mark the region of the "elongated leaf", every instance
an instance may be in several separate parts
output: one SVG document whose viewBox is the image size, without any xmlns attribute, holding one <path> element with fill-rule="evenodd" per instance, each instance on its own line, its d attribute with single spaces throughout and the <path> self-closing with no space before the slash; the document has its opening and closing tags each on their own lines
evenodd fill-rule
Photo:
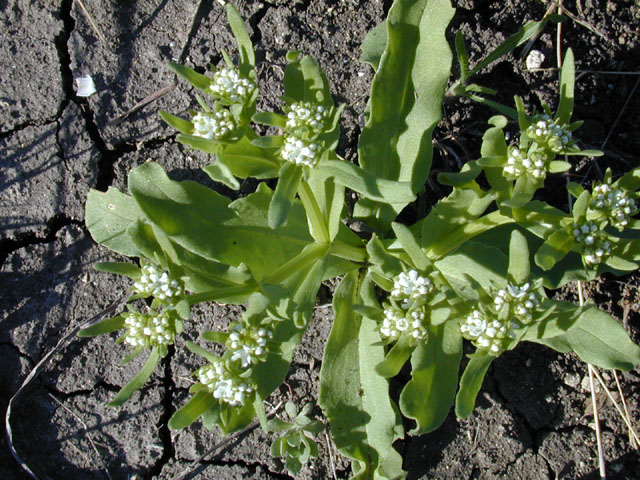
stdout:
<svg viewBox="0 0 640 480">
<path fill-rule="evenodd" d="M 102 272 L 111 273 L 128 276 L 130 278 L 138 278 L 141 273 L 140 268 L 136 264 L 124 262 L 99 262 L 94 264 L 93 263 L 93 268 L 98 271 Z"/>
<path fill-rule="evenodd" d="M 228 167 L 223 163 L 219 162 L 215 162 L 201 169 L 214 181 L 219 182 L 234 190 L 239 190 L 240 184 L 237 180 L 233 175 Z"/>
<path fill-rule="evenodd" d="M 360 164 L 363 169 L 385 179 L 410 183 L 412 191 L 415 195 L 423 188 L 431 165 L 432 151 L 431 132 L 442 116 L 442 100 L 450 72 L 452 55 L 445 37 L 445 31 L 454 11 L 448 0 L 397 0 L 390 9 L 387 23 L 387 47 L 381 58 L 372 86 L 370 102 L 370 115 L 360 138 L 358 147 Z M 382 231 L 388 230 L 391 222 L 410 200 L 396 203 L 369 197 L 358 202 L 354 211 L 355 217 L 366 221 Z"/>
<path fill-rule="evenodd" d="M 469 362 L 466 367 L 460 380 L 460 388 L 456 396 L 455 405 L 455 411 L 457 416 L 464 419 L 471 414 L 475 406 L 476 397 L 480 390 L 487 371 L 494 358 L 489 355 L 478 355 L 470 358 Z"/>
<path fill-rule="evenodd" d="M 177 141 L 181 143 L 189 146 L 206 153 L 213 154 L 217 153 L 217 149 L 221 142 L 216 140 L 204 138 L 204 137 L 188 134 L 181 134 L 176 137 Z"/>
<path fill-rule="evenodd" d="M 386 19 L 368 32 L 360 47 L 362 53 L 359 59 L 360 63 L 367 63 L 371 65 L 374 70 L 378 70 L 381 58 L 387 46 L 387 28 Z"/>
<path fill-rule="evenodd" d="M 513 230 L 510 240 L 509 247 L 509 258 L 508 275 L 515 284 L 520 285 L 527 281 L 530 275 L 530 271 L 529 250 L 526 238 L 522 233 L 516 230 Z"/>
<path fill-rule="evenodd" d="M 286 126 L 287 119 L 282 115 L 271 112 L 259 112 L 254 115 L 252 120 L 257 123 L 283 128 Z"/>
<path fill-rule="evenodd" d="M 302 168 L 290 162 L 285 162 L 282 166 L 279 173 L 279 180 L 271 200 L 268 213 L 268 226 L 274 229 L 285 223 L 294 201 L 302 175 Z"/>
<path fill-rule="evenodd" d="M 273 154 L 257 146 L 253 145 L 247 137 L 243 137 L 237 142 L 225 145 L 216 151 L 216 155 L 217 161 L 224 164 L 235 177 L 243 178 L 254 177 L 260 179 L 277 177 L 280 166 L 280 162 L 274 158 Z"/>
<path fill-rule="evenodd" d="M 159 114 L 164 121 L 169 125 L 175 128 L 181 133 L 189 135 L 193 133 L 194 129 L 193 123 L 180 117 L 176 116 L 164 111 L 159 111 Z"/>
<path fill-rule="evenodd" d="M 124 327 L 124 318 L 122 315 L 118 315 L 118 316 L 111 318 L 103 320 L 97 323 L 79 331 L 78 333 L 78 337 L 91 337 L 116 331 Z"/>
<path fill-rule="evenodd" d="M 348 162 L 335 160 L 328 160 L 320 163 L 316 168 L 318 175 L 326 177 L 332 177 L 336 182 L 361 194 L 370 199 L 392 205 L 407 204 L 415 199 L 415 195 L 411 190 L 411 186 L 409 182 L 389 181 L 377 176 L 370 172 Z"/>
<path fill-rule="evenodd" d="M 554 232 L 548 237 L 535 254 L 535 263 L 544 270 L 550 270 L 555 264 L 566 256 L 574 244 L 574 238 L 563 229 Z"/>
<path fill-rule="evenodd" d="M 406 336 L 402 336 L 385 355 L 384 360 L 375 366 L 376 373 L 385 378 L 395 377 L 400 371 L 411 355 L 415 347 L 410 344 L 410 339 Z"/>
<path fill-rule="evenodd" d="M 640 347 L 632 342 L 627 333 L 620 323 L 610 315 L 594 307 L 587 307 L 568 330 L 562 335 L 548 339 L 530 339 L 533 341 L 547 345 L 559 351 L 569 349 L 573 351 L 585 362 L 593 364 L 603 368 L 628 371 L 637 367 L 640 363 Z"/>
<path fill-rule="evenodd" d="M 118 394 L 106 405 L 112 407 L 118 407 L 124 403 L 139 389 L 143 386 L 153 373 L 160 359 L 159 351 L 153 347 L 146 362 L 136 376 L 118 392 Z"/>
<path fill-rule="evenodd" d="M 344 197 L 345 193 L 345 186 L 336 182 L 331 178 L 326 178 L 318 174 L 317 168 L 311 170 L 309 177 L 306 181 L 310 187 L 317 201 L 319 207 L 322 213 L 329 232 L 329 241 L 333 241 L 337 237 L 339 232 L 343 232 L 342 240 L 348 242 L 344 237 L 353 233 L 342 223 L 342 213 L 345 207 Z"/>
<path fill-rule="evenodd" d="M 426 256 L 415 238 L 409 229 L 402 224 L 392 223 L 392 228 L 398 239 L 402 245 L 405 252 L 411 259 L 415 267 L 419 270 L 424 271 L 431 265 L 431 261 Z"/>
<path fill-rule="evenodd" d="M 184 78 L 190 83 L 197 88 L 201 90 L 207 90 L 211 83 L 211 79 L 208 77 L 197 72 L 189 67 L 184 66 L 173 62 L 169 62 L 168 65 L 173 71 Z"/>
<path fill-rule="evenodd" d="M 572 50 L 569 48 L 566 53 L 564 58 L 560 75 L 560 97 L 557 111 L 555 117 L 563 124 L 569 124 L 573 110 L 574 96 L 575 72 L 574 56 Z"/>
<path fill-rule="evenodd" d="M 150 219 L 173 241 L 195 254 L 214 261 L 237 267 L 244 262 L 258 281 L 267 273 L 271 273 L 299 253 L 303 247 L 312 242 L 303 209 L 297 202 L 292 209 L 287 224 L 274 232 L 267 224 L 267 213 L 272 194 L 263 183 L 254 194 L 229 204 L 227 198 L 201 185 L 191 181 L 177 182 L 170 180 L 159 165 L 149 162 L 131 171 L 129 178 L 129 188 Z M 260 251 L 260 255 L 246 254 Z"/>
<path fill-rule="evenodd" d="M 169 428 L 173 430 L 178 430 L 186 427 L 195 421 L 215 404 L 217 402 L 209 390 L 204 389 L 197 392 L 194 395 L 187 403 L 173 414 L 168 423 Z"/>
<path fill-rule="evenodd" d="M 134 199 L 113 188 L 109 188 L 106 193 L 90 189 L 85 209 L 85 222 L 93 239 L 97 242 L 107 247 L 113 251 L 128 256 L 139 256 L 139 252 L 134 243 L 127 233 L 128 226 L 137 220 L 143 219 L 144 215 Z"/>
<path fill-rule="evenodd" d="M 342 454 L 354 460 L 353 469 L 358 478 L 368 479 L 379 478 L 375 472 L 385 464 L 397 467 L 394 476 L 381 478 L 402 478 L 401 458 L 392 446 L 393 441 L 402 436 L 399 421 L 388 396 L 388 382 L 374 373 L 374 366 L 384 358 L 383 346 L 374 346 L 380 340 L 373 321 L 362 319 L 350 309 L 357 299 L 359 273 L 355 271 L 347 274 L 337 288 L 333 298 L 335 317 L 325 350 L 321 371 L 319 403 L 329 421 L 336 446 Z"/>
<path fill-rule="evenodd" d="M 255 65 L 255 56 L 252 43 L 249 36 L 242 18 L 238 12 L 232 4 L 228 3 L 226 7 L 227 18 L 237 43 L 239 53 L 241 70 L 244 75 Z"/>
<path fill-rule="evenodd" d="M 460 332 L 455 323 L 450 322 L 442 325 L 428 327 L 428 341 L 417 346 L 411 358 L 412 369 L 411 378 L 402 391 L 400 398 L 400 407 L 403 414 L 407 417 L 416 420 L 416 428 L 410 432 L 416 436 L 436 429 L 446 419 L 454 400 L 458 382 L 458 371 L 462 353 L 462 338 Z"/>
</svg>

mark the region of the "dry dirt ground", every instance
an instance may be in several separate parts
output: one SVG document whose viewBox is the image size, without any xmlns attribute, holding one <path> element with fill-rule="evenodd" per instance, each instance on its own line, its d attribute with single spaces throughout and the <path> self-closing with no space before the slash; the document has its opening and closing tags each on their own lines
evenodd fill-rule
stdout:
<svg viewBox="0 0 640 480">
<path fill-rule="evenodd" d="M 188 87 L 166 67 L 171 59 L 202 69 L 221 60 L 219 48 L 234 50 L 221 5 L 214 0 L 83 0 L 103 38 L 92 27 L 78 0 L 0 0 L 0 163 L 0 360 L 0 406 L 1 412 L 32 368 L 66 333 L 122 296 L 128 285 L 91 269 L 91 263 L 114 257 L 93 243 L 83 223 L 83 205 L 89 188 L 123 187 L 128 169 L 151 159 L 163 164 L 174 179 L 193 178 L 208 182 L 197 170 L 207 159 L 182 147 L 157 115 L 158 108 L 182 115 L 194 102 Z M 217 454 L 193 463 L 221 439 L 197 425 L 175 434 L 165 422 L 187 396 L 188 377 L 196 359 L 182 353 L 172 353 L 140 392 L 120 410 L 103 405 L 135 372 L 139 364 L 117 367 L 124 350 L 110 338 L 74 339 L 45 363 L 42 373 L 15 402 L 11 419 L 17 452 L 41 479 L 174 478 L 182 471 L 192 472 L 186 478 L 237 479 L 287 479 L 282 463 L 269 457 L 267 436 L 257 431 L 238 439 Z M 439 431 L 399 443 L 410 478 L 597 479 L 596 448 L 584 365 L 575 357 L 524 344 L 493 363 L 473 415 L 463 422 L 451 415 Z M 265 106 L 277 109 L 285 53 L 292 48 L 313 55 L 326 72 L 338 102 L 347 103 L 339 152 L 353 161 L 372 74 L 369 67 L 358 63 L 359 45 L 367 31 L 383 19 L 392 1 L 320 0 L 235 1 L 248 24 L 261 66 L 258 73 Z M 564 5 L 574 17 L 561 26 L 562 48 L 573 47 L 582 74 L 578 76 L 576 118 L 586 120 L 580 135 L 586 145 L 608 152 L 598 166 L 619 172 L 640 164 L 640 136 L 636 130 L 640 109 L 640 7 L 632 0 L 564 0 Z M 457 0 L 458 11 L 449 32 L 463 31 L 473 62 L 528 20 L 542 18 L 548 5 L 536 0 Z M 457 163 L 478 156 L 480 136 L 492 111 L 454 98 L 446 100 L 444 121 L 436 133 L 434 172 L 457 168 Z M 554 102 L 555 71 L 527 72 L 518 56 L 511 56 L 479 77 L 477 82 L 500 89 L 499 98 L 508 103 L 515 93 L 529 103 Z M 281 394 L 291 391 L 299 399 L 315 397 L 322 348 L 332 319 L 328 310 L 318 310 Z M 622 320 L 637 341 L 640 336 L 638 274 L 620 278 L 606 277 L 587 286 L 590 298 Z M 640 478 L 640 460 L 612 406 L 600 395 L 605 455 L 610 478 Z M 349 470 L 320 437 L 321 456 L 306 467 L 299 478 L 331 479 L 332 459 L 339 478 L 346 478 Z M 240 310 L 213 306 L 196 311 L 202 330 L 237 319 Z M 634 417 L 639 418 L 639 371 L 622 374 L 623 389 Z M 0 479 L 27 478 L 11 457 L 4 436 L 0 442 Z M 551 25 L 533 46 L 547 55 L 542 68 L 555 67 L 556 27 Z M 98 92 L 87 99 L 76 96 L 73 78 L 91 74 Z M 147 96 L 176 83 L 177 88 L 122 120 L 122 115 Z M 584 161 L 572 173 L 581 180 L 597 178 L 596 164 Z M 444 192 L 433 181 L 426 206 Z M 575 292 L 568 288 L 559 295 L 575 300 Z"/>
</svg>

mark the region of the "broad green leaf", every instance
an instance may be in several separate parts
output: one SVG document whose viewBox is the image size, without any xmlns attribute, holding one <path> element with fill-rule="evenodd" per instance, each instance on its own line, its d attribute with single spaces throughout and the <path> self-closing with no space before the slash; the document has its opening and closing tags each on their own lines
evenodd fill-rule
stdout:
<svg viewBox="0 0 640 480">
<path fill-rule="evenodd" d="M 242 178 L 254 177 L 260 179 L 277 177 L 280 166 L 280 162 L 276 160 L 272 154 L 257 146 L 253 145 L 247 137 L 243 137 L 237 142 L 221 146 L 216 152 L 217 161 L 225 165 L 233 175 Z"/>
<path fill-rule="evenodd" d="M 183 134 L 190 135 L 193 133 L 194 129 L 193 123 L 180 117 L 178 117 L 167 112 L 160 110 L 159 114 L 164 121 L 169 125 L 173 127 Z"/>
<path fill-rule="evenodd" d="M 372 84 L 369 117 L 361 135 L 358 147 L 360 165 L 364 170 L 384 179 L 410 183 L 412 194 L 417 194 L 424 186 L 431 166 L 432 146 L 431 133 L 442 116 L 442 101 L 450 72 L 452 55 L 444 33 L 454 12 L 448 0 L 396 0 L 390 9 L 387 23 L 387 45 Z M 386 231 L 397 215 L 411 200 L 393 203 L 387 200 L 368 197 L 359 201 L 354 211 L 354 217 L 366 221 L 379 230 Z"/>
<path fill-rule="evenodd" d="M 517 285 L 521 285 L 529 279 L 530 273 L 530 265 L 528 244 L 525 236 L 517 230 L 512 231 L 509 246 L 509 258 L 508 275 L 513 282 Z"/>
<path fill-rule="evenodd" d="M 431 264 L 431 261 L 427 258 L 414 236 L 406 226 L 398 223 L 392 223 L 392 228 L 403 248 L 405 252 L 410 258 L 416 268 L 421 271 L 425 271 Z"/>
<path fill-rule="evenodd" d="M 579 316 L 570 328 L 562 335 L 548 339 L 530 339 L 536 342 L 548 345 L 555 349 L 569 349 L 575 352 L 582 361 L 604 368 L 626 371 L 634 369 L 640 364 L 640 347 L 632 342 L 627 333 L 617 319 L 593 306 L 588 306 Z"/>
<path fill-rule="evenodd" d="M 572 50 L 569 48 L 566 53 L 562 64 L 562 68 L 560 74 L 560 97 L 558 107 L 555 118 L 559 120 L 561 124 L 569 124 L 573 110 L 574 98 L 575 69 L 574 60 L 574 56 Z"/>
<path fill-rule="evenodd" d="M 106 405 L 112 407 L 118 407 L 124 403 L 139 389 L 143 386 L 153 373 L 160 359 L 160 356 L 157 348 L 153 348 L 146 362 L 136 376 L 118 392 L 118 394 Z"/>
<path fill-rule="evenodd" d="M 377 344 L 380 339 L 373 321 L 360 318 L 351 308 L 358 298 L 359 273 L 355 271 L 347 274 L 336 290 L 333 301 L 335 315 L 333 325 L 325 349 L 321 371 L 319 403 L 330 423 L 335 445 L 342 454 L 354 460 L 352 467 L 356 478 L 368 479 L 379 478 L 403 478 L 400 455 L 393 449 L 392 443 L 403 435 L 399 419 L 388 396 L 388 382 L 374 372 L 374 366 L 384 358 L 384 348 Z M 394 475 L 385 477 L 378 471 L 394 467 Z"/>
<path fill-rule="evenodd" d="M 563 228 L 552 233 L 545 241 L 535 254 L 535 263 L 544 270 L 549 270 L 570 251 L 574 244 L 574 237 L 564 230 Z"/>
<path fill-rule="evenodd" d="M 201 90 L 207 90 L 210 85 L 212 80 L 208 77 L 197 72 L 189 67 L 184 66 L 173 62 L 169 62 L 168 65 L 174 72 L 186 79 L 190 83 L 197 88 Z"/>
<path fill-rule="evenodd" d="M 257 147 L 261 148 L 272 149 L 281 148 L 284 144 L 284 136 L 269 135 L 269 136 L 265 135 L 251 140 L 251 144 Z"/>
<path fill-rule="evenodd" d="M 403 271 L 400 260 L 388 252 L 380 240 L 376 235 L 373 235 L 367 246 L 367 251 L 369 255 L 369 259 L 372 264 L 381 266 L 381 271 L 387 275 L 394 276 Z"/>
<path fill-rule="evenodd" d="M 222 142 L 218 140 L 210 139 L 205 138 L 200 136 L 188 134 L 179 134 L 176 138 L 177 141 L 185 145 L 187 145 L 203 152 L 211 154 L 216 154 L 218 147 Z"/>
<path fill-rule="evenodd" d="M 360 63 L 367 63 L 371 65 L 374 70 L 378 70 L 381 58 L 387 46 L 387 28 L 386 20 L 384 20 L 368 32 L 360 47 L 362 53 L 359 59 Z"/>
<path fill-rule="evenodd" d="M 508 151 L 503 129 L 507 126 L 507 119 L 503 116 L 495 116 L 489 119 L 489 124 L 493 126 L 485 131 L 483 135 L 481 149 L 481 154 L 483 158 L 491 157 L 498 158 L 503 162 L 507 156 Z M 504 178 L 502 168 L 485 169 L 485 174 L 489 183 L 494 191 L 498 192 L 498 203 L 509 197 L 511 192 L 511 183 Z"/>
<path fill-rule="evenodd" d="M 395 377 L 400 371 L 411 355 L 415 347 L 411 345 L 411 341 L 409 337 L 404 334 L 391 348 L 384 357 L 383 361 L 376 365 L 375 370 L 379 375 L 385 378 Z"/>
<path fill-rule="evenodd" d="M 249 36 L 242 18 L 238 12 L 232 4 L 228 3 L 226 7 L 227 18 L 237 43 L 240 60 L 241 73 L 245 75 L 255 66 L 255 56 L 252 43 Z"/>
<path fill-rule="evenodd" d="M 225 185 L 233 190 L 239 190 L 240 184 L 231 172 L 229 168 L 225 164 L 218 161 L 210 164 L 202 169 L 212 180 L 221 183 Z"/>
<path fill-rule="evenodd" d="M 348 232 L 346 235 L 351 235 L 352 233 L 342 222 L 342 215 L 345 205 L 344 199 L 345 193 L 345 187 L 331 179 L 320 176 L 315 168 L 311 170 L 309 177 L 306 181 L 313 193 L 324 218 L 324 221 L 327 226 L 329 235 L 329 241 L 333 241 L 341 231 Z"/>
<path fill-rule="evenodd" d="M 292 55 L 288 57 L 290 61 L 285 68 L 284 84 L 285 90 L 285 97 L 293 101 L 302 101 L 329 106 L 333 106 L 333 101 L 327 80 L 320 68 L 312 57 L 304 56 L 301 60 Z"/>
<path fill-rule="evenodd" d="M 112 273 L 126 276 L 133 279 L 138 278 L 141 274 L 140 268 L 136 264 L 124 262 L 99 262 L 94 264 L 93 263 L 93 268 L 98 271 L 108 273 Z"/>
<path fill-rule="evenodd" d="M 359 193 L 369 199 L 393 205 L 407 204 L 415 199 L 415 195 L 411 190 L 411 186 L 409 182 L 392 181 L 382 178 L 349 162 L 336 160 L 327 160 L 322 162 L 315 168 L 318 172 L 319 177 L 332 178 L 338 183 Z"/>
<path fill-rule="evenodd" d="M 482 355 L 475 355 L 471 357 L 464 371 L 460 380 L 460 387 L 455 400 L 455 409 L 456 415 L 460 418 L 467 418 L 472 412 L 475 406 L 476 397 L 480 390 L 487 371 L 491 363 L 495 357 L 484 354 Z"/>
<path fill-rule="evenodd" d="M 258 112 L 253 116 L 252 120 L 257 123 L 281 128 L 285 128 L 287 119 L 282 115 L 271 112 Z"/>
<path fill-rule="evenodd" d="M 274 229 L 285 223 L 294 201 L 302 176 L 302 168 L 290 162 L 285 162 L 280 169 L 278 182 L 270 203 L 268 213 L 268 223 L 270 228 Z"/>
<path fill-rule="evenodd" d="M 131 223 L 144 218 L 142 211 L 134 199 L 111 187 L 105 193 L 94 190 L 89 191 L 85 208 L 85 223 L 92 237 L 96 242 L 105 246 L 115 252 L 128 256 L 139 256 L 139 252 L 127 233 L 127 229 Z"/>
<path fill-rule="evenodd" d="M 551 161 L 549 165 L 549 172 L 552 173 L 561 173 L 570 170 L 572 166 L 569 162 L 561 161 Z"/>
<path fill-rule="evenodd" d="M 212 393 L 205 389 L 195 393 L 187 403 L 173 414 L 168 423 L 169 428 L 173 430 L 178 430 L 187 427 L 196 420 L 217 402 Z"/>
<path fill-rule="evenodd" d="M 147 163 L 131 171 L 129 178 L 129 188 L 142 208 L 153 222 L 174 242 L 195 254 L 214 261 L 237 267 L 245 263 L 258 281 L 267 274 L 272 272 L 295 256 L 311 241 L 304 212 L 297 202 L 292 209 L 287 224 L 274 232 L 267 224 L 267 213 L 272 194 L 263 183 L 255 193 L 229 204 L 227 198 L 201 185 L 191 181 L 176 182 L 169 179 L 161 167 L 153 163 Z M 260 255 L 252 254 L 260 251 Z"/>
<path fill-rule="evenodd" d="M 412 370 L 411 379 L 405 386 L 400 396 L 400 407 L 402 412 L 406 417 L 414 419 L 417 424 L 415 429 L 410 432 L 416 436 L 436 429 L 446 418 L 451 408 L 456 392 L 458 381 L 458 371 L 462 353 L 462 337 L 455 321 L 436 326 L 430 326 L 428 330 L 428 339 L 426 343 L 420 343 L 413 353 L 411 360 Z"/>
<path fill-rule="evenodd" d="M 91 337 L 116 331 L 124 327 L 124 318 L 121 314 L 117 316 L 112 318 L 105 319 L 95 324 L 83 329 L 78 332 L 78 337 Z"/>
</svg>

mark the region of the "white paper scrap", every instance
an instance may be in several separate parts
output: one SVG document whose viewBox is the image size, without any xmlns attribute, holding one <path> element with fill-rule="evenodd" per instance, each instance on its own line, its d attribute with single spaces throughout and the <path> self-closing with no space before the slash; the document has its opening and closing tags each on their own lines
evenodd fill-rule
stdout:
<svg viewBox="0 0 640 480">
<path fill-rule="evenodd" d="M 87 75 L 83 75 L 82 77 L 75 78 L 75 81 L 77 90 L 76 94 L 80 97 L 88 97 L 97 92 L 96 90 L 94 82 L 91 76 Z"/>
</svg>

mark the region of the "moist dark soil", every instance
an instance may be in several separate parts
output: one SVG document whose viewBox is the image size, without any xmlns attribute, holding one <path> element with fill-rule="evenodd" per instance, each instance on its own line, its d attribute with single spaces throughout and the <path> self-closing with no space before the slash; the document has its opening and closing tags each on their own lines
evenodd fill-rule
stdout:
<svg viewBox="0 0 640 480">
<path fill-rule="evenodd" d="M 0 63 L 0 255 L 2 291 L 0 301 L 0 409 L 4 413 L 10 399 L 36 364 L 72 329 L 122 297 L 128 286 L 117 278 L 91 270 L 91 263 L 117 258 L 92 242 L 83 221 L 83 206 L 89 188 L 124 187 L 128 170 L 150 159 L 161 163 L 174 179 L 195 178 L 228 194 L 221 186 L 210 183 L 198 170 L 208 159 L 177 144 L 174 132 L 159 119 L 158 109 L 184 115 L 195 103 L 191 90 L 166 67 L 171 59 L 202 70 L 221 61 L 220 49 L 235 51 L 220 2 L 193 0 L 98 1 L 0 0 Z M 117 367 L 125 349 L 109 338 L 72 339 L 43 365 L 42 373 L 13 404 L 11 420 L 16 451 L 40 479 L 173 478 L 186 471 L 188 478 L 235 479 L 290 479 L 281 461 L 269 457 L 269 436 L 256 430 L 200 460 L 221 438 L 197 424 L 177 433 L 166 428 L 167 419 L 187 398 L 190 373 L 198 361 L 179 344 L 140 392 L 121 409 L 106 408 L 104 403 L 137 372 L 140 363 Z M 452 414 L 437 432 L 397 442 L 410 478 L 480 479 L 594 479 L 599 477 L 587 367 L 575 357 L 530 344 L 524 344 L 493 362 L 472 416 L 461 422 Z M 587 185 L 610 166 L 616 176 L 640 164 L 640 137 L 636 128 L 640 110 L 640 7 L 631 0 L 564 0 L 564 7 L 572 16 L 560 26 L 550 24 L 531 47 L 545 55 L 540 71 L 527 71 L 521 48 L 477 76 L 477 83 L 498 90 L 497 99 L 507 105 L 519 94 L 530 107 L 556 103 L 557 71 L 556 49 L 574 49 L 578 70 L 574 118 L 585 121 L 578 134 L 584 146 L 605 150 L 605 158 L 578 160 L 569 177 Z M 353 162 L 373 71 L 358 62 L 360 44 L 367 32 L 384 18 L 392 1 L 302 0 L 235 1 L 247 21 L 260 63 L 258 75 L 265 108 L 278 109 L 285 52 L 295 49 L 314 56 L 327 75 L 337 102 L 346 103 L 339 153 Z M 542 19 L 548 6 L 545 2 L 518 0 L 459 0 L 449 36 L 462 31 L 473 64 L 527 21 Z M 446 99 L 443 119 L 435 134 L 433 173 L 457 170 L 463 162 L 478 157 L 481 136 L 493 112 L 483 106 L 453 97 Z M 332 321 L 330 309 L 319 308 L 297 353 L 287 382 L 277 393 L 274 402 L 292 394 L 298 402 L 315 399 L 323 346 Z M 605 276 L 587 285 L 587 296 L 620 320 L 637 342 L 640 338 L 640 274 L 621 277 Z M 600 388 L 596 394 L 602 419 L 604 454 L 609 478 L 640 479 L 640 460 L 623 423 Z M 348 466 L 320 435 L 320 456 L 303 469 L 301 479 L 347 478 Z M 195 309 L 200 330 L 223 326 L 241 314 L 240 309 L 211 305 Z M 639 371 L 618 374 L 632 417 L 639 418 Z M 423 202 L 403 212 L 403 221 L 417 220 L 446 190 L 431 177 Z M 29 478 L 11 457 L 5 437 L 0 440 L 0 479 Z M 98 93 L 88 98 L 77 97 L 73 80 L 85 74 L 93 77 Z M 557 193 L 567 179 L 559 177 L 543 194 L 562 209 L 568 201 Z M 125 115 L 140 101 L 172 84 L 178 87 L 133 113 Z M 556 295 L 577 302 L 576 289 L 566 287 Z M 604 372 L 605 381 L 616 390 L 613 372 Z"/>
</svg>

